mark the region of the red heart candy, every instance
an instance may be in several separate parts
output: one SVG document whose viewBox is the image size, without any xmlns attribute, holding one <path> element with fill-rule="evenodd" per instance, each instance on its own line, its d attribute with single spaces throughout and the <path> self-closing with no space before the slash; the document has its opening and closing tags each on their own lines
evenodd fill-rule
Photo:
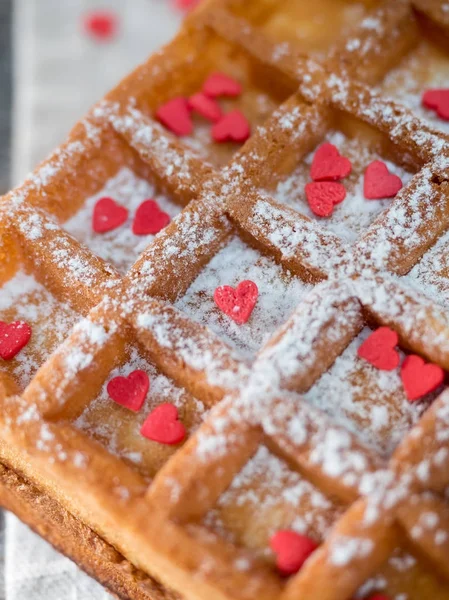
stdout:
<svg viewBox="0 0 449 600">
<path fill-rule="evenodd" d="M 214 300 L 218 307 L 227 315 L 240 325 L 246 323 L 249 319 L 257 301 L 259 292 L 256 284 L 248 280 L 244 280 L 235 288 L 226 285 L 218 287 L 214 293 Z"/>
<path fill-rule="evenodd" d="M 239 82 L 227 75 L 219 72 L 217 72 L 210 75 L 205 82 L 202 89 L 203 93 L 212 98 L 221 97 L 219 96 L 238 97 L 242 92 L 242 87 Z"/>
<path fill-rule="evenodd" d="M 449 120 L 449 89 L 443 89 L 431 89 L 425 91 L 422 97 L 422 104 L 427 108 L 435 110 L 440 118 L 444 120 Z"/>
<path fill-rule="evenodd" d="M 135 412 L 140 410 L 144 402 L 149 389 L 150 384 L 148 375 L 144 371 L 136 370 L 131 373 L 126 377 L 119 376 L 110 380 L 107 386 L 107 391 L 111 399 L 117 403 Z"/>
<path fill-rule="evenodd" d="M 192 10 L 197 6 L 198 6 L 201 1 L 202 0 L 175 0 L 175 6 L 180 9 L 183 10 L 188 10 L 186 11 Z"/>
<path fill-rule="evenodd" d="M 245 116 L 237 108 L 222 117 L 212 128 L 212 137 L 215 142 L 225 142 L 230 141 L 244 143 L 250 136 L 250 126 Z"/>
<path fill-rule="evenodd" d="M 109 197 L 104 197 L 98 200 L 94 208 L 92 223 L 93 230 L 97 233 L 105 233 L 113 230 L 125 223 L 128 217 L 128 210 Z"/>
<path fill-rule="evenodd" d="M 156 201 L 150 199 L 143 202 L 137 209 L 132 228 L 134 234 L 139 235 L 156 234 L 169 224 L 170 220 L 170 216 L 160 209 Z"/>
<path fill-rule="evenodd" d="M 361 345 L 358 349 L 358 356 L 371 364 L 375 367 L 381 370 L 390 371 L 395 369 L 399 366 L 400 360 L 400 355 L 395 349 L 398 343 L 398 336 L 396 332 L 387 327 L 380 327 L 369 336 Z"/>
<path fill-rule="evenodd" d="M 189 102 L 188 100 L 190 109 L 195 111 L 208 120 L 215 122 L 219 121 L 222 116 L 222 112 L 220 107 L 218 103 L 212 98 L 210 98 L 203 93 L 200 92 L 190 97 Z"/>
<path fill-rule="evenodd" d="M 315 181 L 336 181 L 345 178 L 351 173 L 352 165 L 348 158 L 341 156 L 337 148 L 333 144 L 325 143 L 319 147 L 315 153 L 311 168 L 311 178 Z"/>
<path fill-rule="evenodd" d="M 376 160 L 371 163 L 366 169 L 364 179 L 364 195 L 366 199 L 381 199 L 394 197 L 401 189 L 403 185 L 401 179 L 396 175 L 390 173 L 386 165 L 382 161 Z"/>
<path fill-rule="evenodd" d="M 162 444 L 173 445 L 177 444 L 183 441 L 186 435 L 186 431 L 185 427 L 178 419 L 178 409 L 172 404 L 168 403 L 164 403 L 153 410 L 146 419 L 141 429 L 141 434 L 145 437 L 151 440 Z"/>
<path fill-rule="evenodd" d="M 183 136 L 190 135 L 193 130 L 193 123 L 190 112 L 187 99 L 183 97 L 176 97 L 159 107 L 156 113 L 156 116 L 161 123 L 168 129 L 178 136 Z"/>
<path fill-rule="evenodd" d="M 306 196 L 310 207 L 313 213 L 320 217 L 329 217 L 333 212 L 334 206 L 342 202 L 346 196 L 346 189 L 341 183 L 331 182 L 314 182 L 306 184 L 305 188 Z"/>
<path fill-rule="evenodd" d="M 114 13 L 107 11 L 94 11 L 86 16 L 84 22 L 84 26 L 88 34 L 97 39 L 97 40 L 106 41 L 112 39 L 116 34 L 118 27 L 118 21 L 117 17 Z"/>
<path fill-rule="evenodd" d="M 369 597 L 367 600 L 390 600 L 390 597 L 382 594 L 376 594 L 374 595 Z"/>
<path fill-rule="evenodd" d="M 291 575 L 297 573 L 309 556 L 317 549 L 318 545 L 315 541 L 308 537 L 289 530 L 280 530 L 270 538 L 270 547 L 276 554 L 276 565 L 281 574 L 285 576 Z"/>
<path fill-rule="evenodd" d="M 12 360 L 28 343 L 32 334 L 32 329 L 28 324 L 22 321 L 16 321 L 9 324 L 0 321 L 0 357 L 5 360 Z"/>
<path fill-rule="evenodd" d="M 409 401 L 414 401 L 437 389 L 443 383 L 445 374 L 443 370 L 440 366 L 430 363 L 426 363 L 420 356 L 414 355 L 408 355 L 404 361 L 401 368 L 401 377 L 406 395 Z"/>
</svg>

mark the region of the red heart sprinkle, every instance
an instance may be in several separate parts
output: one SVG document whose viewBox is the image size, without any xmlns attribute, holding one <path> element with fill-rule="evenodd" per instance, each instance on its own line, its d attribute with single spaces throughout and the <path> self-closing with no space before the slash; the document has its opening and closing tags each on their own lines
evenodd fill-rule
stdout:
<svg viewBox="0 0 449 600">
<path fill-rule="evenodd" d="M 367 600 L 390 600 L 390 597 L 382 594 L 375 594 L 374 596 L 370 596 Z"/>
<path fill-rule="evenodd" d="M 190 112 L 187 99 L 183 97 L 176 97 L 159 107 L 156 113 L 156 116 L 161 123 L 168 129 L 178 136 L 186 136 L 191 134 L 193 130 L 193 123 Z"/>
<path fill-rule="evenodd" d="M 437 115 L 444 120 L 449 120 L 449 89 L 445 88 L 447 89 L 430 89 L 425 91 L 422 97 L 422 103 L 425 107 L 436 111 Z"/>
<path fill-rule="evenodd" d="M 318 545 L 315 541 L 308 537 L 289 530 L 280 530 L 270 538 L 270 547 L 276 554 L 276 565 L 281 574 L 285 576 L 291 575 L 297 573 L 309 556 L 317 549 Z"/>
<path fill-rule="evenodd" d="M 28 343 L 32 334 L 32 329 L 26 322 L 20 321 L 16 321 L 9 324 L 0 321 L 0 357 L 4 360 L 12 360 Z"/>
<path fill-rule="evenodd" d="M 150 199 L 143 202 L 137 209 L 132 228 L 134 234 L 139 235 L 156 234 L 169 224 L 170 220 L 170 216 L 160 209 L 156 201 Z"/>
<path fill-rule="evenodd" d="M 384 162 L 377 160 L 371 163 L 366 169 L 364 179 L 364 195 L 366 199 L 377 199 L 392 198 L 400 191 L 403 186 L 401 179 L 396 175 L 390 173 Z"/>
<path fill-rule="evenodd" d="M 141 429 L 141 434 L 145 437 L 151 440 L 162 444 L 175 445 L 183 441 L 186 436 L 186 429 L 182 422 L 179 421 L 178 410 L 173 404 L 168 403 L 164 403 L 153 410 L 146 419 Z"/>
<path fill-rule="evenodd" d="M 315 181 L 336 181 L 346 177 L 351 173 L 352 165 L 348 158 L 341 156 L 337 148 L 332 143 L 325 143 L 319 147 L 315 153 L 311 168 L 311 178 Z"/>
<path fill-rule="evenodd" d="M 228 285 L 218 287 L 214 293 L 214 300 L 217 305 L 223 312 L 234 320 L 237 324 L 242 325 L 248 321 L 256 304 L 259 294 L 257 285 L 253 281 L 245 280 L 240 283 L 235 289 Z"/>
<path fill-rule="evenodd" d="M 306 184 L 305 189 L 307 199 L 312 212 L 319 217 L 329 217 L 333 212 L 334 206 L 342 202 L 346 196 L 346 189 L 341 183 L 331 182 L 314 182 Z"/>
<path fill-rule="evenodd" d="M 380 327 L 369 336 L 361 345 L 358 349 L 358 356 L 368 362 L 375 367 L 381 370 L 390 371 L 395 369 L 399 366 L 400 360 L 400 354 L 394 349 L 398 344 L 398 336 L 396 332 L 387 327 Z"/>
<path fill-rule="evenodd" d="M 119 376 L 110 380 L 107 386 L 107 391 L 111 399 L 117 403 L 135 412 L 140 410 L 144 402 L 150 386 L 149 378 L 145 371 L 137 370 L 131 373 L 126 377 Z"/>
<path fill-rule="evenodd" d="M 408 355 L 404 361 L 401 368 L 401 377 L 406 395 L 408 400 L 412 402 L 434 391 L 443 383 L 445 374 L 443 370 L 440 366 L 430 363 L 426 363 L 420 356 L 414 355 Z"/>
<path fill-rule="evenodd" d="M 100 41 L 107 41 L 113 38 L 117 32 L 118 28 L 118 18 L 114 13 L 107 11 L 95 11 L 85 16 L 84 27 L 88 34 Z"/>
<path fill-rule="evenodd" d="M 224 142 L 231 141 L 244 143 L 250 136 L 250 126 L 245 116 L 237 108 L 222 117 L 212 128 L 212 137 L 215 142 Z"/>
<path fill-rule="evenodd" d="M 216 122 L 220 120 L 222 116 L 222 112 L 220 107 L 218 103 L 212 98 L 210 98 L 203 93 L 200 92 L 190 97 L 189 102 L 188 100 L 190 109 L 195 111 L 206 119 L 211 121 Z"/>
<path fill-rule="evenodd" d="M 109 197 L 104 197 L 98 200 L 94 208 L 92 223 L 93 230 L 97 233 L 105 233 L 113 230 L 125 223 L 128 217 L 128 210 Z"/>
<path fill-rule="evenodd" d="M 202 89 L 203 93 L 207 96 L 214 98 L 222 96 L 235 97 L 240 96 L 242 92 L 242 86 L 239 82 L 227 75 L 219 72 L 217 72 L 210 75 L 205 82 Z"/>
<path fill-rule="evenodd" d="M 175 0 L 175 6 L 180 9 L 183 10 L 188 10 L 186 11 L 192 10 L 197 6 L 200 4 L 201 0 Z"/>
</svg>

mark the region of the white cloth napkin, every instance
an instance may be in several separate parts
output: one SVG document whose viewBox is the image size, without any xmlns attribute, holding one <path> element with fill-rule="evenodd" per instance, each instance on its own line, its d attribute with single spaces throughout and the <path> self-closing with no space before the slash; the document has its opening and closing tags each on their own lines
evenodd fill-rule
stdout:
<svg viewBox="0 0 449 600">
<path fill-rule="evenodd" d="M 62 600 L 112 600 L 111 596 L 97 583 L 78 569 L 74 563 L 56 551 L 17 519 L 14 515 L 7 513 L 6 518 L 5 547 L 6 551 L 5 562 L 5 596 L 7 600 Z"/>
<path fill-rule="evenodd" d="M 172 6 L 172 0 L 104 0 L 100 2 L 85 0 L 15 0 L 14 28 L 15 98 L 13 140 L 13 185 L 19 183 L 31 169 L 62 141 L 76 120 L 82 116 L 88 108 L 135 66 L 172 37 L 178 28 L 181 16 Z M 7 513 L 5 521 L 5 600 L 107 600 L 111 598 L 99 585 L 83 573 L 69 560 L 56 552 L 12 515 Z M 82 15 L 96 9 L 113 10 L 119 18 L 120 30 L 118 37 L 107 44 L 95 42 L 82 32 Z"/>
</svg>

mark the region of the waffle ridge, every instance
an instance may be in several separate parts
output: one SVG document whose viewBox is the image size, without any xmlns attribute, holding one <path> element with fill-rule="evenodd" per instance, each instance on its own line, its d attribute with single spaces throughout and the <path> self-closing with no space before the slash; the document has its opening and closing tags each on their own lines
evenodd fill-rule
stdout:
<svg viewBox="0 0 449 600">
<path fill-rule="evenodd" d="M 81 526 L 69 525 L 67 548 L 61 541 L 62 524 L 38 526 L 39 511 L 28 497 L 36 527 L 115 592 L 133 600 L 183 597 L 187 600 L 292 600 L 296 598 L 344 600 L 377 592 L 398 600 L 449 599 L 449 390 L 444 390 L 420 404 L 406 404 L 394 377 L 356 363 L 356 347 L 372 327 L 388 326 L 399 334 L 401 353 L 415 353 L 449 371 L 449 325 L 445 255 L 449 213 L 449 131 L 386 94 L 392 74 L 432 37 L 440 46 L 449 38 L 449 13 L 444 2 L 373 1 L 345 3 L 337 10 L 354 21 L 338 40 L 329 42 L 337 26 L 328 28 L 320 44 L 312 37 L 306 50 L 292 23 L 331 5 L 324 0 L 315 9 L 298 0 L 204 0 L 185 22 L 177 38 L 141 66 L 92 109 L 61 146 L 22 185 L 0 200 L 0 311 L 29 289 L 29 318 L 44 320 L 57 305 L 59 320 L 27 363 L 0 366 L 0 458 L 6 483 L 0 482 L 0 502 L 14 510 L 10 480 L 26 481 L 52 508 Z M 353 163 L 380 158 L 397 168 L 407 182 L 393 200 L 369 211 L 365 223 L 320 221 L 307 215 L 300 201 L 287 195 L 300 186 L 314 150 L 324 139 L 367 141 L 364 147 L 355 146 Z M 171 222 L 138 255 L 125 239 L 116 264 L 92 252 L 80 226 L 69 234 L 71 219 L 112 180 L 127 188 L 163 198 L 173 210 Z M 244 90 L 238 106 L 251 117 L 252 135 L 244 145 L 213 145 L 196 122 L 195 133 L 184 141 L 171 135 L 153 116 L 159 105 L 176 96 L 194 94 L 211 71 L 224 71 L 242 82 Z M 177 406 L 190 436 L 181 448 L 162 448 L 133 434 L 142 421 L 104 399 L 104 386 L 112 374 L 147 367 L 154 387 L 144 410 L 168 400 Z M 235 279 L 241 270 L 261 278 L 260 328 L 245 325 L 241 347 L 233 342 L 238 333 L 219 316 L 211 322 L 210 309 L 196 310 L 221 272 Z M 267 540 L 278 529 L 290 527 L 313 536 L 321 544 L 295 576 L 282 579 L 275 571 Z M 87 551 L 84 560 L 74 546 L 96 538 L 106 556 L 101 567 Z M 361 183 L 356 172 L 347 187 L 355 198 Z M 23 495 L 17 493 L 17 513 L 26 520 Z M 277 287 L 285 301 L 269 299 L 269 286 Z M 109 550 L 122 558 L 108 559 Z"/>
</svg>

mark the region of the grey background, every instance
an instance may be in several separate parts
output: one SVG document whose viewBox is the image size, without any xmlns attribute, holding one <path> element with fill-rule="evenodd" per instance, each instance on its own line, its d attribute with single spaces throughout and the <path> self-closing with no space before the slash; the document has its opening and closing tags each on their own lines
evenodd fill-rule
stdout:
<svg viewBox="0 0 449 600">
<path fill-rule="evenodd" d="M 0 3 L 0 194 L 4 193 L 9 187 L 10 165 L 11 117 L 12 93 L 12 0 L 1 0 Z"/>
</svg>

